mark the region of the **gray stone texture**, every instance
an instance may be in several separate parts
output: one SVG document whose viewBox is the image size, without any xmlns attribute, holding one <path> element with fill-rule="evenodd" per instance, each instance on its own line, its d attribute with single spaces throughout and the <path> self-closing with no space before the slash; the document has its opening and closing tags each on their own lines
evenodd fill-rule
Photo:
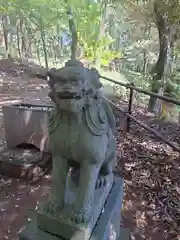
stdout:
<svg viewBox="0 0 180 240">
<path fill-rule="evenodd" d="M 123 180 L 120 178 L 116 178 L 115 182 L 105 204 L 104 209 L 99 218 L 89 240 L 129 240 L 129 231 L 128 229 L 120 228 L 121 212 L 122 207 L 123 189 Z M 36 216 L 25 228 L 20 234 L 19 239 L 22 240 L 65 240 L 65 239 L 58 237 L 44 231 L 37 227 L 37 221 Z M 72 239 L 75 240 L 81 240 L 81 238 L 74 236 L 68 240 Z M 64 231 L 64 229 L 60 230 Z"/>
</svg>

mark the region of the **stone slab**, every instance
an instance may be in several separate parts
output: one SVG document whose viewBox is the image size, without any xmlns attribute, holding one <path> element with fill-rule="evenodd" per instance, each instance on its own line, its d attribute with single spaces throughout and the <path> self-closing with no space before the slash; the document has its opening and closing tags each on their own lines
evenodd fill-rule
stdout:
<svg viewBox="0 0 180 240">
<path fill-rule="evenodd" d="M 42 210 L 44 207 L 42 206 L 39 211 L 37 217 L 38 225 L 42 230 L 46 231 L 63 238 L 67 240 L 70 239 L 74 239 L 75 235 L 77 240 L 88 240 L 100 215 L 103 209 L 105 203 L 112 188 L 114 180 L 114 176 L 110 174 L 108 181 L 107 180 L 108 184 L 105 187 L 101 188 L 95 190 L 95 195 L 94 199 L 93 212 L 91 219 L 87 223 L 83 224 L 76 224 L 73 222 L 64 218 L 60 218 L 60 214 L 62 213 L 58 213 L 56 216 L 52 216 L 46 213 Z M 76 187 L 72 185 L 72 181 L 69 180 L 67 184 L 67 193 L 65 203 L 66 201 L 66 209 L 65 211 L 70 215 L 72 211 L 73 202 L 75 201 L 76 197 L 76 192 L 77 188 Z"/>
<path fill-rule="evenodd" d="M 129 233 L 128 229 L 120 228 L 121 211 L 122 207 L 123 191 L 123 180 L 120 178 L 116 178 L 116 180 L 111 191 L 104 207 L 104 211 L 103 212 L 100 216 L 95 227 L 93 232 L 89 239 L 90 240 L 129 240 Z M 51 234 L 44 231 L 37 227 L 37 221 L 36 216 L 33 221 L 29 224 L 26 227 L 20 234 L 19 237 L 20 240 L 64 240 L 64 239 Z M 75 236 L 73 236 L 73 238 L 68 239 L 70 240 L 71 239 L 76 240 L 80 240 L 80 238 Z M 63 229 L 60 230 L 63 231 Z"/>
<path fill-rule="evenodd" d="M 25 179 L 26 180 L 32 180 L 35 176 L 33 175 L 37 175 L 37 169 L 39 174 L 42 173 L 43 170 L 47 168 L 47 163 L 52 161 L 48 160 L 52 157 L 47 153 L 43 153 L 38 150 L 39 149 L 33 148 L 6 148 L 5 146 L 0 149 L 0 174 L 5 175 L 10 177 L 21 178 Z"/>
<path fill-rule="evenodd" d="M 125 228 L 121 227 L 120 230 L 120 235 L 118 240 L 130 240 L 130 230 L 127 228 Z"/>
<path fill-rule="evenodd" d="M 18 178 L 25 177 L 26 173 L 28 170 L 30 168 L 39 161 L 40 157 L 40 152 L 36 149 L 29 149 L 15 148 L 11 148 L 9 149 L 5 147 L 0 150 L 0 173 L 4 175 L 7 175 L 11 177 L 16 177 Z"/>
<path fill-rule="evenodd" d="M 113 240 L 117 240 L 119 237 L 121 233 L 120 229 L 121 215 L 122 206 L 123 198 L 123 187 L 124 187 L 122 178 L 117 177 L 119 178 L 116 178 L 111 192 L 108 198 L 104 208 L 104 212 L 100 217 L 94 230 L 90 239 L 95 240 L 109 240 L 109 239 Z"/>
</svg>

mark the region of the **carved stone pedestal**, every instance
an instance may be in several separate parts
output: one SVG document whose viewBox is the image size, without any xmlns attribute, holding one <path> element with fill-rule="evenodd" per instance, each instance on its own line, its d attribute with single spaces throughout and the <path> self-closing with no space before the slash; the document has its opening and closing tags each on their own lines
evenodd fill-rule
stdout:
<svg viewBox="0 0 180 240">
<path fill-rule="evenodd" d="M 105 203 L 112 188 L 114 180 L 114 174 L 108 176 L 108 181 L 105 187 L 95 189 L 94 197 L 94 203 L 92 209 L 92 215 L 90 219 L 86 223 L 76 224 L 66 216 L 70 216 L 73 210 L 73 205 L 76 200 L 77 196 L 77 186 L 72 180 L 70 175 L 67 177 L 65 201 L 65 208 L 61 211 L 57 211 L 53 216 L 48 213 L 44 210 L 46 207 L 47 202 L 41 206 L 38 212 L 37 217 L 37 226 L 43 230 L 67 240 L 72 239 L 75 235 L 78 240 L 88 240 L 92 233 L 95 226 L 100 215 L 103 210 Z"/>
<path fill-rule="evenodd" d="M 88 227 L 82 233 L 82 235 L 79 234 L 79 230 L 73 234 L 70 238 L 62 238 L 51 234 L 39 228 L 37 222 L 36 216 L 33 221 L 29 224 L 26 227 L 20 234 L 20 240 L 73 240 L 83 240 L 87 239 L 92 240 L 129 240 L 129 235 L 127 229 L 120 228 L 121 214 L 122 205 L 123 191 L 123 180 L 120 178 L 116 178 L 110 193 L 98 219 L 94 225 L 91 235 L 87 238 L 89 230 Z M 69 226 L 58 225 L 63 236 L 68 235 L 63 232 L 68 230 Z"/>
</svg>

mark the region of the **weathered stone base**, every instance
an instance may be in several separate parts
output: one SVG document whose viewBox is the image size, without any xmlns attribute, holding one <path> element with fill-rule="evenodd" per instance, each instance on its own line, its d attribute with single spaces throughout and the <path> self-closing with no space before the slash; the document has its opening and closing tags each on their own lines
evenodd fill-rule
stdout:
<svg viewBox="0 0 180 240">
<path fill-rule="evenodd" d="M 99 218 L 89 239 L 90 240 L 129 240 L 129 232 L 127 229 L 121 228 L 120 230 L 121 212 L 122 207 L 123 189 L 123 181 L 121 178 L 117 178 L 113 186 L 110 194 L 108 198 L 104 207 L 104 211 L 102 213 Z M 37 219 L 35 218 L 20 234 L 20 240 L 65 240 L 62 238 L 60 238 L 56 236 L 46 232 L 37 227 Z M 69 240 L 85 240 L 79 236 L 74 235 L 74 236 L 68 239 Z M 65 230 L 62 227 L 61 231 Z"/>
<path fill-rule="evenodd" d="M 44 206 L 41 207 L 37 215 L 37 220 L 38 228 L 39 226 L 42 230 L 46 231 L 63 238 L 67 240 L 72 238 L 72 237 L 76 235 L 77 240 L 83 239 L 81 240 L 88 240 L 100 215 L 102 211 L 109 194 L 112 188 L 114 181 L 114 175 L 112 174 L 108 176 L 107 185 L 101 188 L 96 189 L 94 195 L 94 203 L 92 208 L 93 210 L 92 215 L 90 219 L 87 223 L 83 224 L 76 224 L 65 217 L 62 216 L 62 212 L 57 212 L 55 216 L 53 216 L 44 211 Z M 73 184 L 73 182 L 70 177 L 67 180 L 66 192 L 66 196 L 65 200 L 66 206 L 63 212 L 70 216 L 72 211 L 73 205 L 76 199 L 77 189 L 76 185 Z M 63 231 L 60 230 L 63 229 Z"/>
</svg>

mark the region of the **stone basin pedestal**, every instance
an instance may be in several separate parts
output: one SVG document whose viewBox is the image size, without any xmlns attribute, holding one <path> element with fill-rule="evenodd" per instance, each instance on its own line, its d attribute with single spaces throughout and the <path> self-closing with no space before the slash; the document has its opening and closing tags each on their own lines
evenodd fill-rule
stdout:
<svg viewBox="0 0 180 240">
<path fill-rule="evenodd" d="M 38 105 L 34 104 L 29 104 L 17 103 L 19 104 L 5 105 L 2 106 L 4 122 L 4 126 L 6 138 L 6 146 L 0 147 L 0 174 L 7 175 L 11 177 L 21 178 L 25 178 L 27 180 L 31 180 L 38 175 L 47 172 L 46 170 L 51 168 L 51 154 L 49 150 L 48 141 L 48 112 L 51 108 L 51 106 Z"/>
<path fill-rule="evenodd" d="M 5 132 L 6 136 L 7 147 L 10 148 L 16 147 L 22 144 L 32 144 L 41 151 L 49 152 L 48 145 L 48 112 L 51 106 L 36 105 L 31 104 L 27 104 L 19 103 L 21 104 L 6 105 L 2 106 L 3 111 L 4 125 Z"/>
</svg>

